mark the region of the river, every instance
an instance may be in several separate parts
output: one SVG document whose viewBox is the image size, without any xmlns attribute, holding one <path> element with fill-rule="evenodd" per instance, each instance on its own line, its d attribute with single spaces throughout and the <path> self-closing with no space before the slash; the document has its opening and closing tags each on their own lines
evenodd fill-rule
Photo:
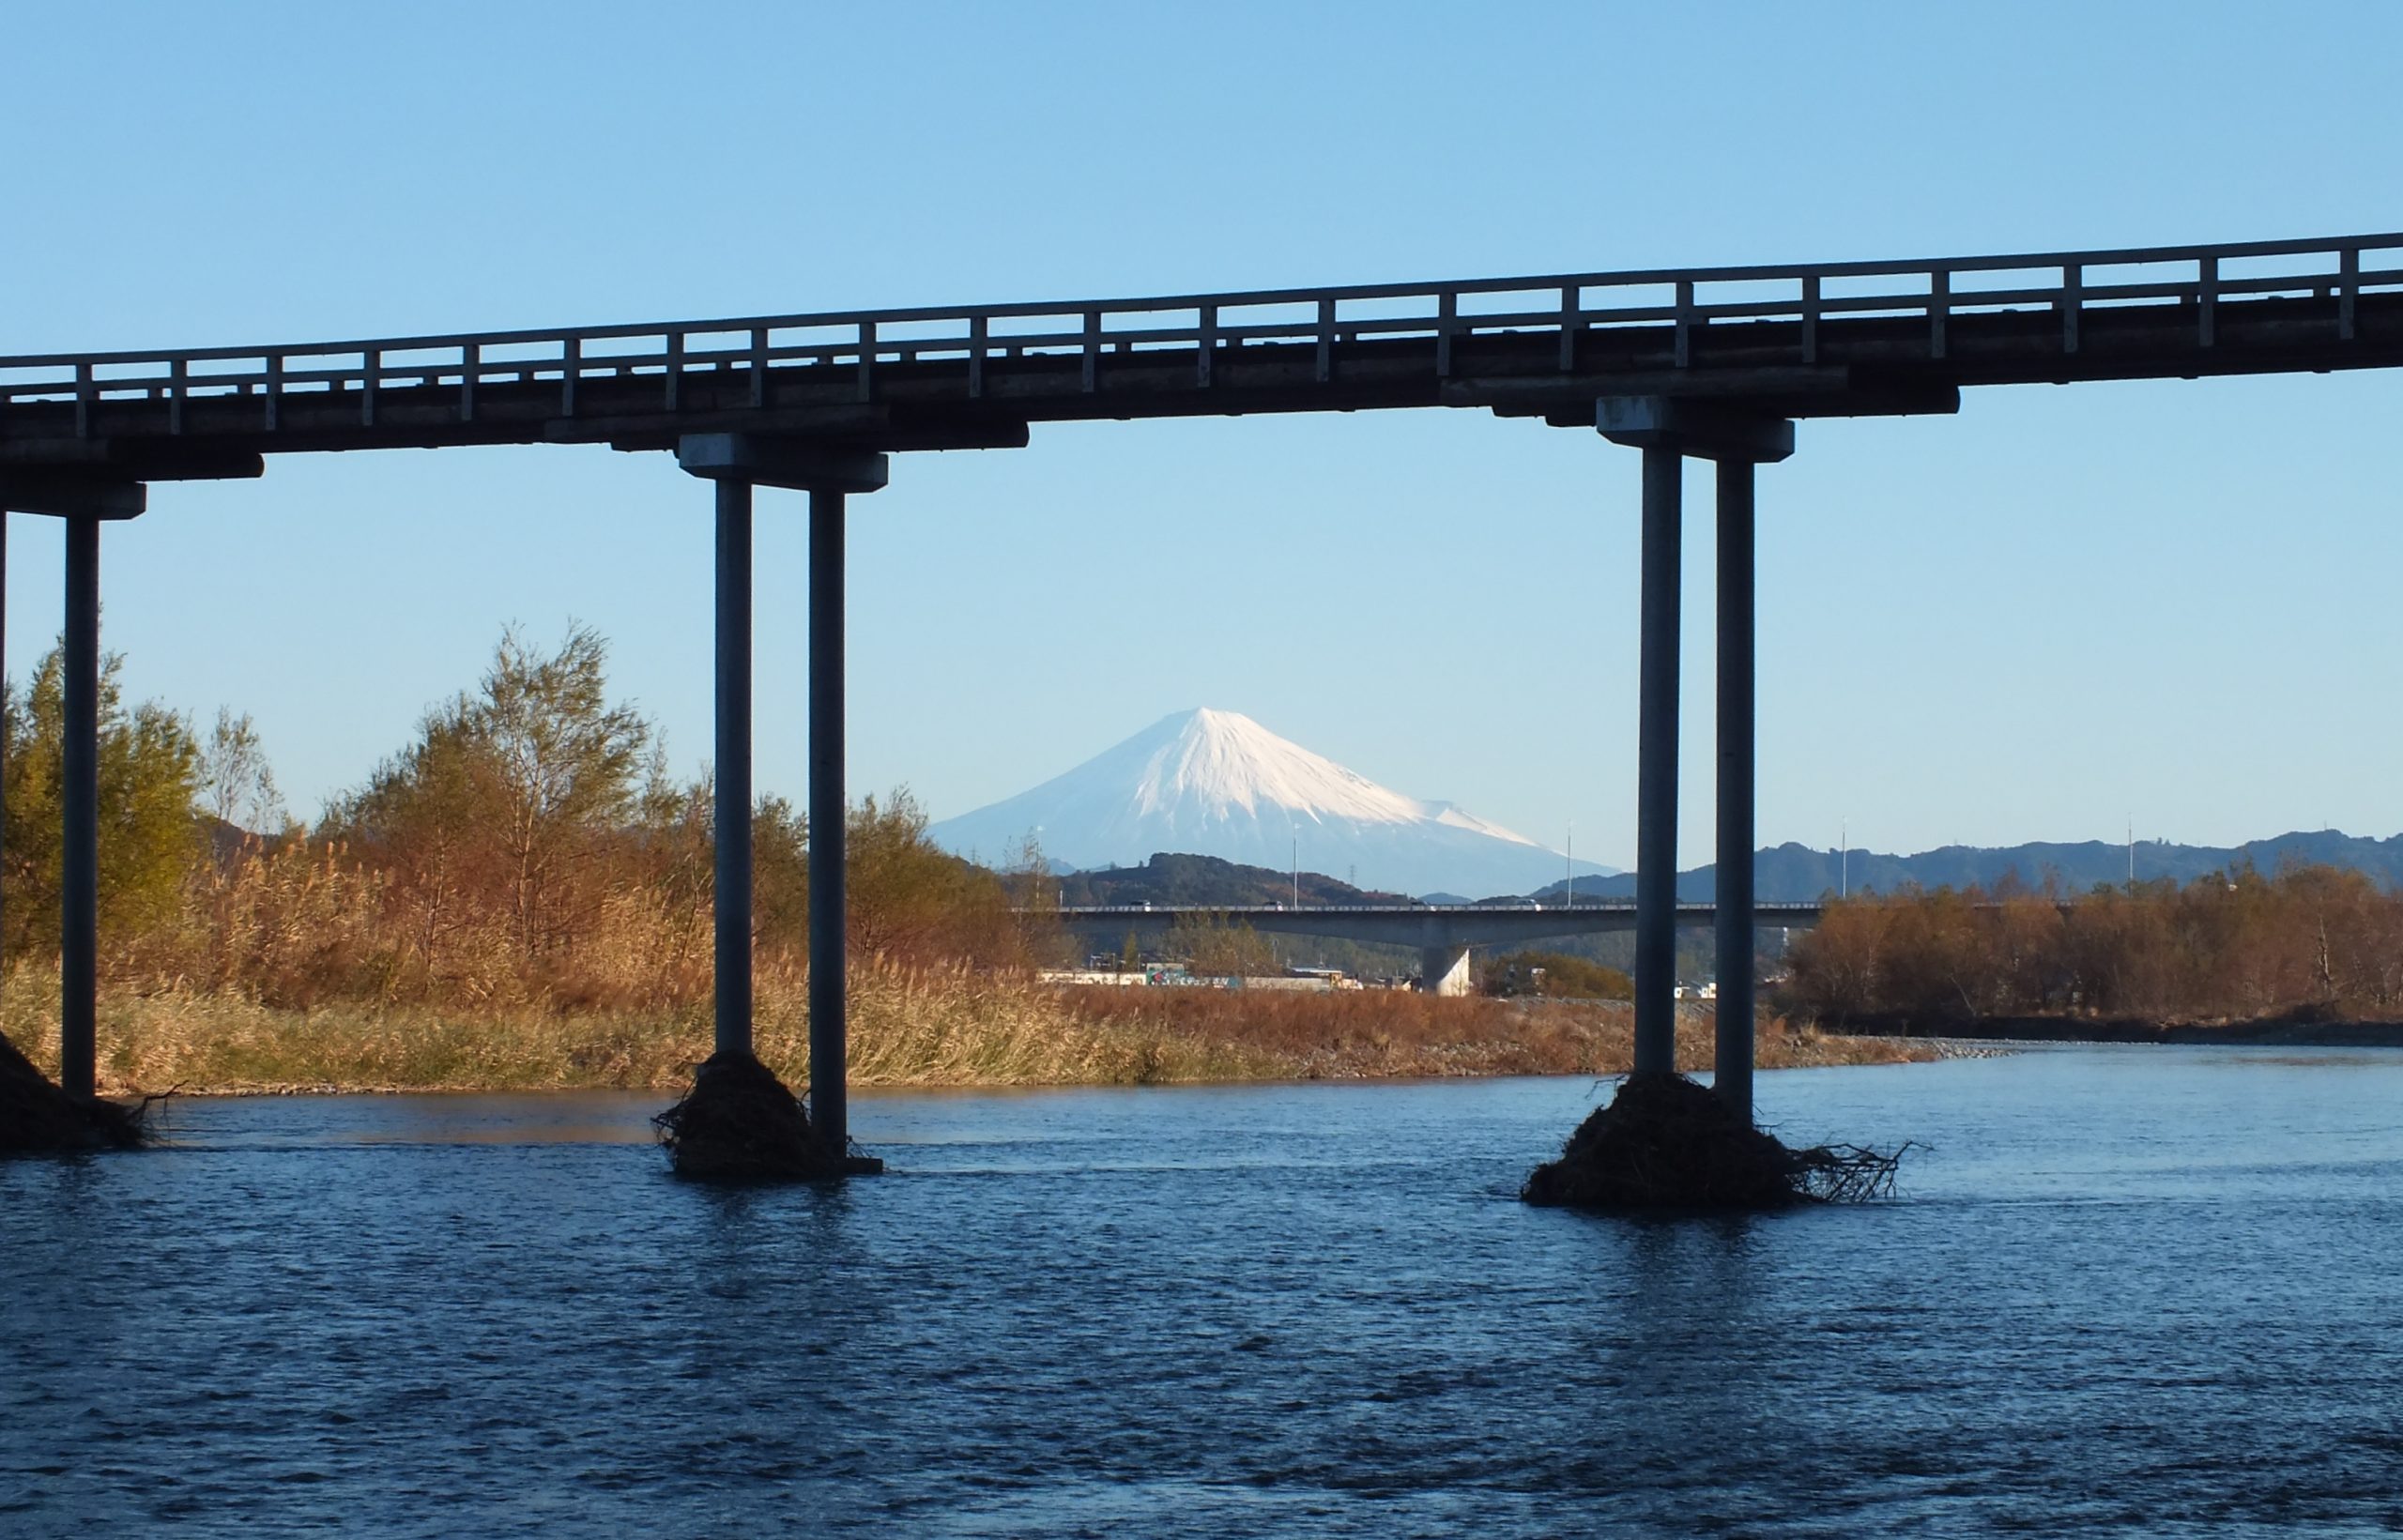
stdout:
<svg viewBox="0 0 2403 1540">
<path fill-rule="evenodd" d="M 646 1136 L 656 1095 L 219 1100 L 176 1105 L 173 1152 L 0 1165 L 0 1532 L 459 1535 L 824 1532 L 865 1535 L 2372 1534 L 2403 1527 L 2403 1053 L 2113 1046 L 1761 1076 L 1762 1115 L 1792 1138 L 1918 1143 L 1895 1202 L 1744 1219 L 1632 1222 L 1523 1207 L 1514 1188 L 1594 1104 L 1592 1082 L 1562 1079 L 856 1096 L 854 1133 L 894 1169 L 843 1188 L 718 1193 L 676 1184 Z"/>
</svg>

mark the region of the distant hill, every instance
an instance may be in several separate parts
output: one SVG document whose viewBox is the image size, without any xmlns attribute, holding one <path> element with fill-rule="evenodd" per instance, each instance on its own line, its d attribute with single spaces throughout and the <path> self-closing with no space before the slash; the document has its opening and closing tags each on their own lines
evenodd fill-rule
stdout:
<svg viewBox="0 0 2403 1540">
<path fill-rule="evenodd" d="M 1293 903 L 1295 877 L 1290 872 L 1242 864 L 1209 856 L 1156 853 L 1142 865 L 1070 873 L 1060 877 L 1061 902 L 1067 906 L 1132 905 L 1236 907 L 1278 905 Z M 1310 907 L 1341 905 L 1407 906 L 1413 902 L 1407 895 L 1362 890 L 1317 873 L 1299 874 L 1300 903 Z"/>
<path fill-rule="evenodd" d="M 2066 894 L 2126 881 L 2130 851 L 2126 845 L 2093 841 L 2069 844 L 2038 842 L 2005 847 L 1950 846 L 1906 857 L 1856 849 L 1841 861 L 1837 851 L 1787 843 L 1755 854 L 1755 896 L 1763 901 L 1809 902 L 1838 891 L 1840 880 L 1853 892 L 1895 891 L 1907 887 L 1993 887 L 2010 876 L 2035 889 L 2054 880 Z M 2135 847 L 2137 880 L 2169 879 L 2181 882 L 2248 865 L 2269 874 L 2286 863 L 2319 864 L 2361 871 L 2384 887 L 2403 885 L 2403 834 L 2382 840 L 2331 831 L 2292 832 L 2230 848 L 2139 841 Z M 1633 874 L 1576 879 L 1577 897 L 1631 898 L 1634 891 Z M 1707 901 L 1716 897 L 1715 864 L 1679 872 L 1676 890 L 1680 900 Z M 1555 882 L 1533 896 L 1555 899 L 1566 885 Z"/>
</svg>

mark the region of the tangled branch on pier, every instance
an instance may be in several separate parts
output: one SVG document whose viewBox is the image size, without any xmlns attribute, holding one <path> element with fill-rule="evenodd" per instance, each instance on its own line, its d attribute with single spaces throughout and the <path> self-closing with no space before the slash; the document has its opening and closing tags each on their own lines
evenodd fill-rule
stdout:
<svg viewBox="0 0 2403 1540">
<path fill-rule="evenodd" d="M 1856 1201 L 1890 1195 L 1903 1149 L 1889 1153 L 1845 1145 L 1794 1150 L 1737 1114 L 1709 1090 L 1680 1075 L 1647 1075 L 1627 1078 L 1611 1103 L 1589 1116 L 1569 1139 L 1561 1157 L 1533 1171 L 1521 1195 L 1530 1203 L 1611 1210 L 1763 1210 L 1814 1202 Z"/>
<path fill-rule="evenodd" d="M 1799 1166 L 1799 1182 L 1809 1197 L 1823 1202 L 1849 1202 L 1865 1201 L 1892 1197 L 1902 1157 L 1917 1145 L 1909 1141 L 1890 1152 L 1847 1144 L 1815 1147 L 1793 1152 Z"/>
<path fill-rule="evenodd" d="M 4 1036 L 0 1036 L 0 1155 L 136 1148 L 148 1141 L 145 1114 L 156 1098 L 148 1098 L 134 1108 L 101 1099 L 74 1096 L 51 1081 Z"/>
</svg>

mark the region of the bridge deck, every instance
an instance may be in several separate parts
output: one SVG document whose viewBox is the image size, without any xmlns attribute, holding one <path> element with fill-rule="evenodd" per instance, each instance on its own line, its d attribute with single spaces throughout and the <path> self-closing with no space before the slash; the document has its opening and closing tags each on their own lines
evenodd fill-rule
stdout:
<svg viewBox="0 0 2403 1540">
<path fill-rule="evenodd" d="M 794 315 L 280 345 L 0 357 L 0 475 L 95 474 L 136 480 L 254 473 L 264 453 L 484 443 L 605 442 L 628 449 L 664 449 L 686 433 L 741 430 L 874 450 L 1013 446 L 1038 421 L 1454 405 L 1591 427 L 1598 396 L 1651 394 L 1732 399 L 1782 417 L 1952 411 L 1966 385 L 2373 368 L 2403 365 L 2403 234 L 2300 241 L 1879 262 L 1574 274 L 1466 282 Z"/>
</svg>

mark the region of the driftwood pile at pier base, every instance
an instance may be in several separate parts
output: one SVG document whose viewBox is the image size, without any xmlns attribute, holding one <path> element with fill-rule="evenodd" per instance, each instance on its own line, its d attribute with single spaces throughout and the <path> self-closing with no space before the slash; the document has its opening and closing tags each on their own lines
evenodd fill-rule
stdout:
<svg viewBox="0 0 2403 1540">
<path fill-rule="evenodd" d="M 1521 1193 L 1529 1203 L 1617 1211 L 1768 1210 L 1814 1202 L 1857 1200 L 1890 1195 L 1901 1152 L 1884 1153 L 1847 1145 L 1795 1150 L 1736 1114 L 1713 1091 L 1680 1075 L 1648 1075 L 1626 1079 L 1610 1104 L 1591 1114 L 1570 1137 L 1560 1159 L 1537 1167 Z"/>
<path fill-rule="evenodd" d="M 697 1181 L 737 1183 L 814 1181 L 882 1170 L 880 1160 L 824 1150 L 798 1098 L 765 1066 L 748 1053 L 720 1052 L 698 1065 L 693 1090 L 652 1121 L 677 1176 Z"/>
<path fill-rule="evenodd" d="M 4 1036 L 0 1036 L 0 1155 L 137 1148 L 147 1140 L 142 1111 L 104 1100 L 74 1096 L 48 1079 Z"/>
</svg>

